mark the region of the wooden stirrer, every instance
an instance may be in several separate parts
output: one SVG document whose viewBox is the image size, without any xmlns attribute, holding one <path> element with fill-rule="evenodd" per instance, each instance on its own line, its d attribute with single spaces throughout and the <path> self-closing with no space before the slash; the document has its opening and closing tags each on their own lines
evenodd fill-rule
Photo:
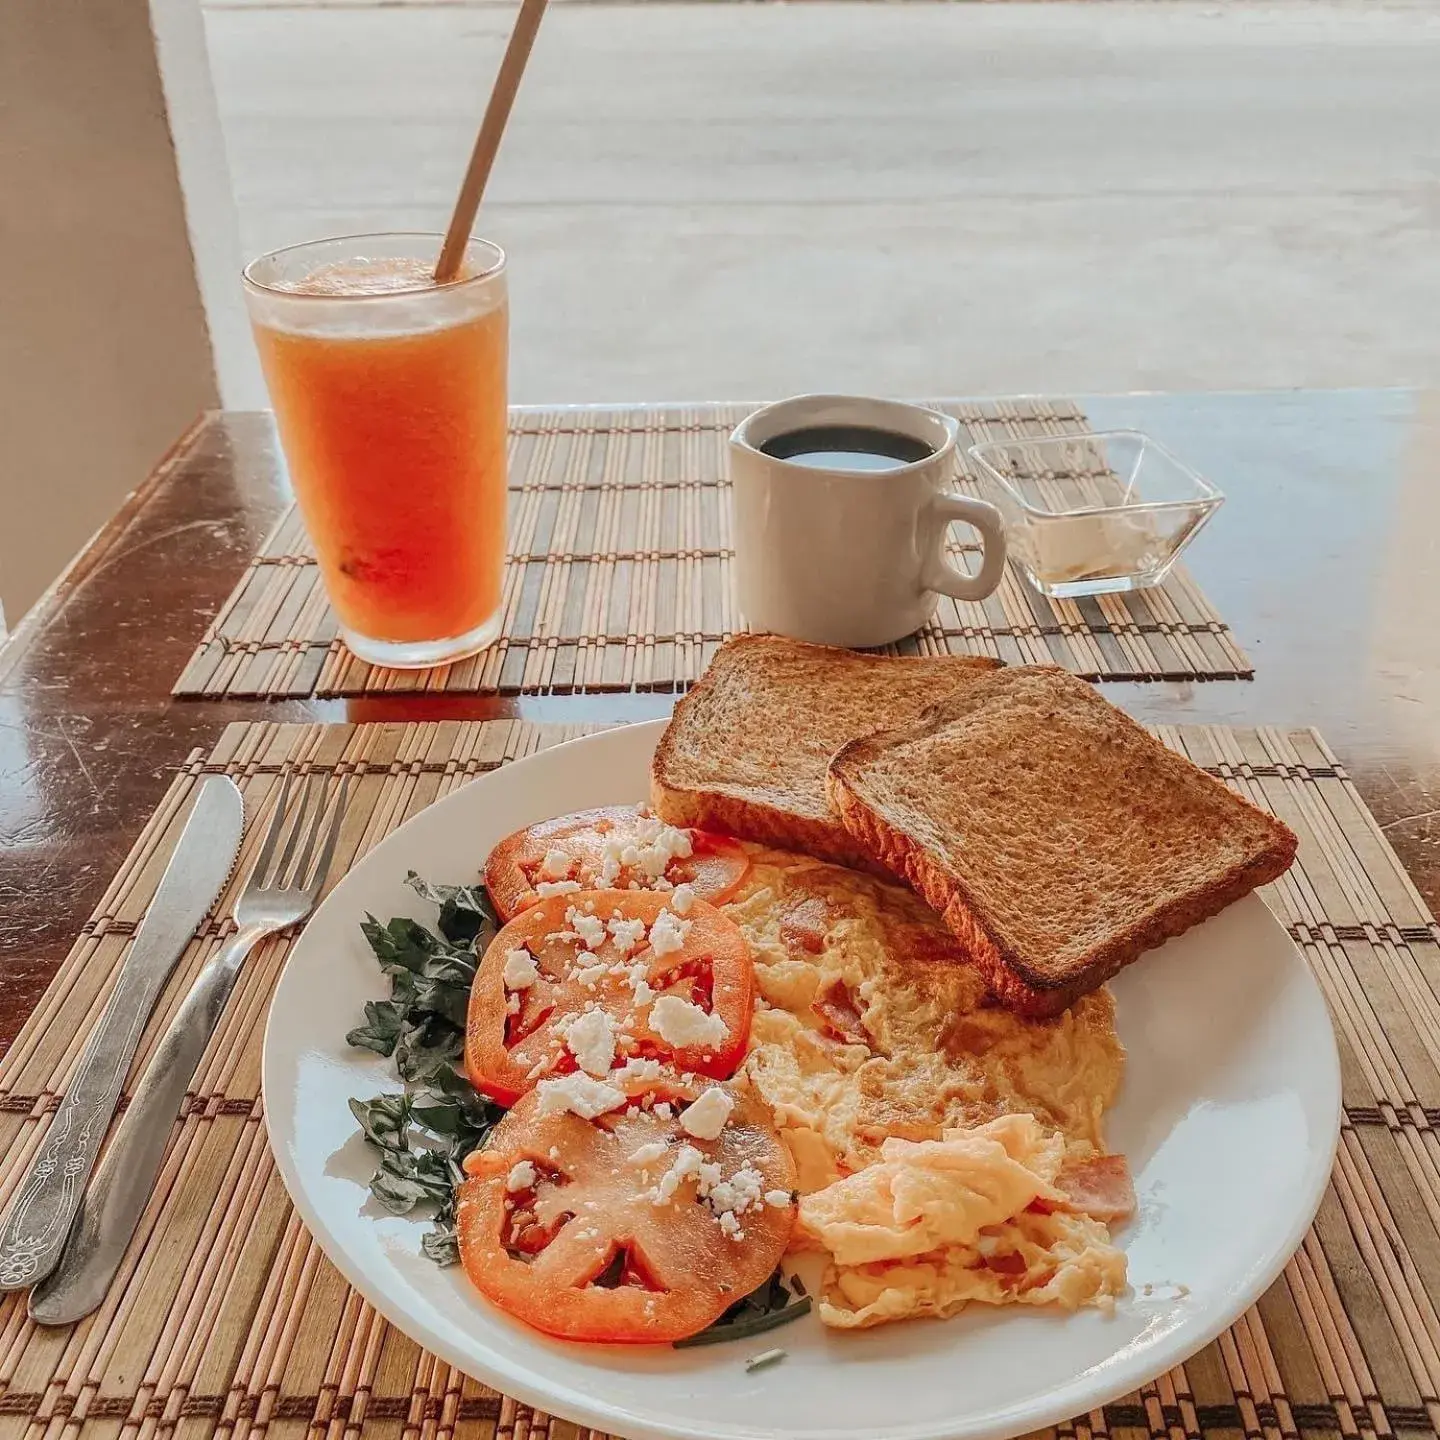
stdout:
<svg viewBox="0 0 1440 1440">
<path fill-rule="evenodd" d="M 547 0 L 521 0 L 519 11 L 491 93 L 434 272 L 436 284 L 445 284 L 456 277 L 521 79 L 546 8 Z"/>
</svg>

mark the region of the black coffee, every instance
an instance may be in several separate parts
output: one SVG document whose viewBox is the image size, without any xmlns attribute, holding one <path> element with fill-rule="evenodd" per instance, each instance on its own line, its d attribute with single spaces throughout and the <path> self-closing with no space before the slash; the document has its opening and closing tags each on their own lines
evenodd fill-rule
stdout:
<svg viewBox="0 0 1440 1440">
<path fill-rule="evenodd" d="M 887 471 L 931 457 L 934 447 L 911 436 L 877 428 L 855 425 L 826 425 L 809 427 L 784 433 L 764 442 L 759 448 L 764 454 L 810 467 L 858 471 Z"/>
</svg>

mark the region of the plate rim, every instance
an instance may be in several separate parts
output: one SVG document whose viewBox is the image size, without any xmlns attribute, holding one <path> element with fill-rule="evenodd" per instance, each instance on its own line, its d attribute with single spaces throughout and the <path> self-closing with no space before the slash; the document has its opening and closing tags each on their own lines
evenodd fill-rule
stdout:
<svg viewBox="0 0 1440 1440">
<path fill-rule="evenodd" d="M 1033 1401 L 1021 1400 L 980 1425 L 922 1423 L 887 1427 L 887 1440 L 1006 1440 L 1104 1406 L 1137 1389 L 1199 1352 L 1243 1316 L 1279 1277 L 1312 1226 L 1330 1180 L 1343 1122 L 1342 1078 L 1333 1020 L 1319 984 L 1288 932 L 1265 903 L 1251 895 L 1296 954 L 1302 972 L 1327 1020 L 1326 1075 L 1333 1118 L 1323 1165 L 1315 1164 L 1284 1236 L 1226 1303 L 1217 1303 L 1208 1320 L 1176 1325 L 1119 1362 L 1105 1385 L 1085 1384 L 1085 1372 Z M 630 1440 L 745 1440 L 788 1440 L 853 1439 L 850 1431 L 715 1428 L 686 1423 L 656 1422 L 564 1386 L 546 1391 L 498 1355 L 485 1367 L 398 1303 L 333 1239 L 270 1123 L 275 1001 L 302 948 L 301 939 L 332 898 L 328 895 L 299 933 L 277 978 L 267 1010 L 261 1057 L 261 1091 L 267 1144 L 289 1198 L 314 1242 L 347 1283 L 394 1328 L 456 1369 L 540 1410 Z M 669 720 L 662 718 L 612 726 L 567 740 L 504 764 L 427 805 L 382 838 L 358 863 L 363 864 L 426 815 L 453 802 L 490 775 L 540 765 L 559 752 L 605 744 L 614 735 L 659 737 Z"/>
</svg>

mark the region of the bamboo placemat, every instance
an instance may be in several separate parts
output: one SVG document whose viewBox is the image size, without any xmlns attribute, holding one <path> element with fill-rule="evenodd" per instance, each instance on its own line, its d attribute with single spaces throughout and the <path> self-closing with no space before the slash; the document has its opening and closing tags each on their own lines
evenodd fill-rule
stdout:
<svg viewBox="0 0 1440 1440">
<path fill-rule="evenodd" d="M 1162 738 L 1295 827 L 1301 838 L 1299 864 L 1264 893 L 1305 954 L 1332 1007 L 1343 1061 L 1345 1116 L 1337 1167 L 1315 1226 L 1268 1295 L 1218 1341 L 1141 1391 L 1050 1433 L 1052 1440 L 1212 1437 L 1216 1440 L 1436 1434 L 1440 1409 L 1440 931 L 1330 750 L 1313 731 L 1161 729 Z M 448 1368 L 385 1323 L 340 1280 L 296 1218 L 269 1158 L 259 1095 L 260 1049 L 268 1000 L 289 946 L 283 939 L 270 942 L 251 960 L 200 1071 L 140 1233 L 101 1312 L 68 1330 L 33 1328 L 20 1295 L 0 1303 L 0 1437 L 22 1437 L 326 1437 L 330 1440 L 562 1440 L 590 1433 L 532 1410 Z M 242 874 L 281 770 L 353 771 L 352 806 L 337 856 L 337 874 L 410 815 L 476 775 L 581 729 L 508 722 L 362 726 L 232 725 L 209 758 L 197 751 L 164 799 L 0 1069 L 0 1199 L 5 1205 L 43 1132 L 180 830 L 188 797 L 203 773 L 228 773 L 244 788 L 253 819 Z M 213 918 L 190 948 L 141 1047 L 143 1060 L 198 966 L 234 924 Z M 228 917 L 235 885 L 214 912 Z"/>
<path fill-rule="evenodd" d="M 719 642 L 744 627 L 733 597 L 727 437 L 751 407 L 744 405 L 592 411 L 516 411 L 510 431 L 509 558 L 504 584 L 504 637 L 484 653 L 453 665 L 418 671 L 378 670 L 350 654 L 341 643 L 298 512 L 282 518 L 209 628 L 173 689 L 176 696 L 261 698 L 360 695 L 391 692 L 514 693 L 682 689 L 700 675 Z M 1056 663 L 1094 680 L 1247 679 L 1254 671 L 1227 626 L 1181 565 L 1160 588 L 1131 594 L 1052 602 L 1037 594 L 1012 565 L 999 589 L 984 601 L 962 602 L 943 597 L 933 622 L 899 647 L 903 653 L 992 655 L 1011 663 Z M 971 442 L 1073 433 L 1088 428 L 1083 413 L 1069 400 L 1021 399 L 983 403 L 930 402 L 961 419 Z M 966 460 L 960 489 L 985 493 Z"/>
</svg>

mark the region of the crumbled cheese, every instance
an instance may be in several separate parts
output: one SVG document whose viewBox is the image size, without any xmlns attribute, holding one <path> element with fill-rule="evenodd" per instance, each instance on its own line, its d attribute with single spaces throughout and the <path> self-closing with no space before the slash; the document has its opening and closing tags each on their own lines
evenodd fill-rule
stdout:
<svg viewBox="0 0 1440 1440">
<path fill-rule="evenodd" d="M 614 1018 L 605 1010 L 587 1008 L 586 1012 L 565 1024 L 563 1031 L 566 1043 L 582 1070 L 591 1075 L 602 1076 L 608 1073 L 614 1060 L 616 1045 Z"/>
<path fill-rule="evenodd" d="M 651 884 L 661 877 L 670 859 L 668 851 L 658 845 L 646 845 L 638 850 L 636 866 L 640 872 Z"/>
<path fill-rule="evenodd" d="M 662 1118 L 668 1120 L 672 1118 L 674 1113 L 673 1107 L 670 1102 L 666 1101 L 656 1102 L 653 1108 L 656 1114 Z"/>
<path fill-rule="evenodd" d="M 677 914 L 683 916 L 688 914 L 693 905 L 695 897 L 693 887 L 688 883 L 682 883 L 674 888 L 670 902 L 670 908 Z"/>
<path fill-rule="evenodd" d="M 662 909 L 650 927 L 649 938 L 652 949 L 657 956 L 662 956 L 682 949 L 692 922 L 679 919 L 668 909 Z"/>
<path fill-rule="evenodd" d="M 652 1058 L 630 1059 L 624 1066 L 615 1071 L 612 1079 L 615 1083 L 623 1085 L 634 1083 L 652 1083 L 661 1079 L 664 1073 L 664 1067 L 656 1060 Z"/>
<path fill-rule="evenodd" d="M 518 1015 L 522 1008 L 520 996 L 516 993 L 511 993 L 508 997 L 506 1004 L 506 1008 L 507 1014 L 514 1015 Z"/>
<path fill-rule="evenodd" d="M 630 1162 L 640 1166 L 644 1166 L 663 1158 L 668 1154 L 669 1148 L 665 1141 L 656 1141 L 640 1146 L 629 1157 Z"/>
<path fill-rule="evenodd" d="M 559 1160 L 561 1157 L 561 1153 L 558 1146 L 551 1146 L 549 1152 L 549 1157 L 553 1160 Z"/>
<path fill-rule="evenodd" d="M 636 1006 L 648 1005 L 653 999 L 655 993 L 648 982 L 648 964 L 641 959 L 628 965 L 622 963 L 612 967 L 609 973 L 625 980 L 633 992 Z"/>
<path fill-rule="evenodd" d="M 539 1097 L 538 1112 L 541 1116 L 566 1112 L 573 1113 L 585 1119 L 592 1119 L 621 1107 L 627 1102 L 624 1092 L 614 1086 L 592 1078 L 582 1072 L 552 1079 L 541 1080 L 536 1087 Z"/>
<path fill-rule="evenodd" d="M 623 956 L 627 956 L 644 941 L 646 933 L 645 921 L 638 919 L 626 919 L 617 912 L 611 916 L 607 927 L 617 950 Z"/>
<path fill-rule="evenodd" d="M 672 995 L 661 995 L 651 1006 L 649 1022 L 651 1029 L 665 1042 L 678 1048 L 721 1045 L 728 1037 L 728 1029 L 720 1016 L 705 1011 L 697 1005 Z"/>
<path fill-rule="evenodd" d="M 569 878 L 574 862 L 572 857 L 562 850 L 553 848 L 548 850 L 538 870 L 539 877 L 544 880 L 553 881 Z"/>
<path fill-rule="evenodd" d="M 733 1097 L 720 1087 L 715 1086 L 708 1089 L 680 1114 L 680 1126 L 689 1134 L 699 1139 L 712 1140 L 717 1139 L 729 1119 L 735 1103 Z"/>
<path fill-rule="evenodd" d="M 703 1162 L 702 1153 L 687 1143 L 682 1143 L 675 1151 L 672 1166 L 661 1178 L 651 1194 L 652 1203 L 658 1206 L 670 1203 L 685 1180 L 696 1177 Z"/>
<path fill-rule="evenodd" d="M 789 1206 L 793 1199 L 791 1192 L 779 1189 L 767 1191 L 763 1197 L 766 1204 L 775 1208 L 784 1208 Z"/>
<path fill-rule="evenodd" d="M 619 878 L 623 864 L 621 856 L 624 847 L 622 842 L 616 837 L 612 835 L 607 837 L 603 843 L 601 853 L 601 866 L 598 877 L 600 888 L 613 888 Z"/>
<path fill-rule="evenodd" d="M 572 972 L 574 978 L 591 991 L 597 989 L 600 982 L 611 970 L 604 963 L 598 963 L 579 968 Z"/>
<path fill-rule="evenodd" d="M 746 1165 L 735 1171 L 728 1179 L 712 1181 L 702 1187 L 705 1197 L 717 1212 L 742 1214 L 761 1207 L 764 1181 L 762 1174 L 752 1166 Z"/>
<path fill-rule="evenodd" d="M 605 941 L 607 933 L 605 924 L 598 916 L 570 906 L 566 914 L 566 923 L 577 935 L 586 948 L 592 951 L 597 950 Z"/>
<path fill-rule="evenodd" d="M 531 1189 L 535 1186 L 538 1176 L 536 1168 L 530 1160 L 521 1160 L 512 1167 L 507 1177 L 506 1188 L 507 1192 L 515 1193 Z"/>
<path fill-rule="evenodd" d="M 576 881 L 567 879 L 553 882 L 540 882 L 535 886 L 536 894 L 542 899 L 581 891 L 581 885 Z"/>
<path fill-rule="evenodd" d="M 633 862 L 652 881 L 660 878 L 673 858 L 689 858 L 693 852 L 691 841 L 686 831 L 653 819 L 641 819 L 637 827 L 637 860 Z"/>
<path fill-rule="evenodd" d="M 700 1151 L 688 1143 L 683 1143 L 674 1150 L 672 1166 L 649 1193 L 653 1205 L 660 1206 L 670 1203 L 686 1180 L 695 1179 L 697 1197 L 706 1204 L 716 1216 L 721 1229 L 732 1238 L 743 1239 L 745 1233 L 739 1222 L 739 1217 L 762 1206 L 763 1175 L 751 1165 L 742 1166 L 726 1180 L 718 1163 L 705 1161 Z"/>
<path fill-rule="evenodd" d="M 534 984 L 538 976 L 538 970 L 534 958 L 527 949 L 514 949 L 507 951 L 501 977 L 505 988 L 509 990 L 525 989 Z"/>
</svg>

